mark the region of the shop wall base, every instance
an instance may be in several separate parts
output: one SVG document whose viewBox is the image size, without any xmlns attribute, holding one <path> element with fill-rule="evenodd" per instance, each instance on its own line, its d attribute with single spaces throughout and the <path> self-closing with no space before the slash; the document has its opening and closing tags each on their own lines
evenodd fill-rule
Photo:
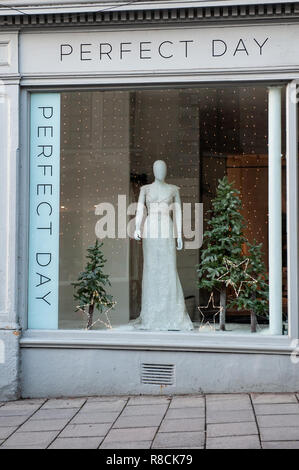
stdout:
<svg viewBox="0 0 299 470">
<path fill-rule="evenodd" d="M 166 351 L 83 349 L 22 348 L 21 353 L 22 362 L 21 381 L 21 393 L 23 398 L 46 397 L 66 397 L 109 395 L 124 395 L 155 394 L 159 395 L 211 393 L 261 392 L 293 392 L 299 390 L 299 364 L 292 363 L 290 355 L 253 354 L 198 352 L 172 352 Z M 162 365 L 174 365 L 173 385 L 156 385 L 142 383 L 141 373 L 143 364 Z"/>
</svg>

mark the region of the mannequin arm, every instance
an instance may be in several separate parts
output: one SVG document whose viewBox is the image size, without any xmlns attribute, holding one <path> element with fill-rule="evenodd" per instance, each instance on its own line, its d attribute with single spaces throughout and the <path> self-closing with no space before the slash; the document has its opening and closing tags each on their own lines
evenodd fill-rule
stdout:
<svg viewBox="0 0 299 470">
<path fill-rule="evenodd" d="M 136 226 L 134 234 L 134 238 L 137 240 L 141 240 L 141 225 L 143 218 L 145 199 L 145 192 L 143 187 L 141 187 L 137 206 L 136 219 Z"/>
<path fill-rule="evenodd" d="M 175 193 L 174 201 L 175 203 L 175 212 L 174 216 L 176 228 L 177 238 L 177 249 L 180 250 L 183 248 L 182 233 L 182 210 L 179 189 L 177 189 Z"/>
</svg>

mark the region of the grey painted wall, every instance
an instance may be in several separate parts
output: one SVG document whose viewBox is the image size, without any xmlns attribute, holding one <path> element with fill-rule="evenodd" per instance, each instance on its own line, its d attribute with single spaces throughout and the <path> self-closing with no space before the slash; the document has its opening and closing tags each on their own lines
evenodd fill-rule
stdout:
<svg viewBox="0 0 299 470">
<path fill-rule="evenodd" d="M 21 350 L 22 362 L 21 380 L 23 397 L 55 397 L 68 396 L 128 394 L 164 394 L 244 392 L 290 392 L 299 390 L 299 364 L 292 364 L 289 355 L 214 353 L 128 351 L 112 350 L 80 349 L 45 349 L 25 348 Z M 141 363 L 166 364 L 175 364 L 176 376 L 176 383 L 172 386 L 162 387 L 158 385 L 145 385 L 141 383 L 140 372 Z"/>
<path fill-rule="evenodd" d="M 0 330 L 1 353 L 0 356 L 0 401 L 12 400 L 17 398 L 19 395 L 19 332 L 15 330 Z M 2 358 L 5 361 L 2 363 Z M 3 349 L 3 343 L 4 345 L 4 352 Z"/>
<path fill-rule="evenodd" d="M 17 299 L 18 301 L 18 268 L 17 249 L 18 227 L 18 195 L 17 191 L 18 185 L 19 149 L 19 87 L 16 77 L 18 73 L 18 32 L 3 33 L 1 30 L 0 41 L 3 46 L 3 54 L 0 59 L 0 167 L 0 212 L 1 216 L 0 235 L 0 247 L 1 251 L 0 262 L 0 348 L 4 350 L 5 357 L 4 362 L 0 361 L 0 400 L 17 399 L 19 390 L 18 383 L 19 335 Z"/>
</svg>

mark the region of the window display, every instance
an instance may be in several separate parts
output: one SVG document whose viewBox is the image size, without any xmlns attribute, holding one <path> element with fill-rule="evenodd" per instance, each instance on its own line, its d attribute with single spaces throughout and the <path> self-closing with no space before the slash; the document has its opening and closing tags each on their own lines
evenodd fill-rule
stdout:
<svg viewBox="0 0 299 470">
<path fill-rule="evenodd" d="M 67 91 L 60 93 L 60 159 L 59 288 L 58 322 L 60 329 L 125 329 L 169 330 L 189 331 L 193 334 L 217 333 L 222 334 L 252 333 L 269 334 L 269 297 L 268 176 L 268 88 L 264 86 L 241 86 L 161 88 L 126 90 L 95 90 Z M 285 126 L 283 113 L 282 120 L 282 195 L 282 313 L 284 332 L 287 332 L 286 225 L 285 164 Z"/>
</svg>

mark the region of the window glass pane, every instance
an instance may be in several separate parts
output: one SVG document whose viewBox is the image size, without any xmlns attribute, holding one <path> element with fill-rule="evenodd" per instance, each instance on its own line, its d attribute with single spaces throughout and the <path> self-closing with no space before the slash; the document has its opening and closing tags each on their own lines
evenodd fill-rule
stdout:
<svg viewBox="0 0 299 470">
<path fill-rule="evenodd" d="M 76 309 L 78 301 L 74 299 L 74 289 L 72 285 L 86 265 L 87 248 L 96 241 L 96 228 L 109 232 L 109 236 L 103 239 L 103 250 L 106 261 L 104 270 L 110 277 L 111 285 L 108 289 L 117 305 L 108 314 L 113 327 L 125 329 L 130 322 L 138 317 L 141 309 L 143 258 L 142 243 L 124 235 L 125 210 L 130 203 L 137 202 L 141 187 L 153 182 L 153 162 L 163 159 L 167 165 L 166 182 L 179 187 L 182 204 L 191 203 L 191 229 L 195 224 L 195 203 L 203 203 L 203 232 L 207 232 L 219 181 L 226 176 L 232 187 L 240 192 L 241 210 L 245 224 L 243 235 L 249 243 L 261 244 L 262 260 L 268 272 L 268 91 L 266 86 L 225 87 L 98 91 L 61 92 L 61 158 L 59 328 L 86 328 L 87 315 Z M 207 333 L 218 327 L 218 314 L 215 326 L 213 318 L 217 311 L 209 301 L 213 291 L 215 306 L 220 305 L 219 288 L 198 288 L 197 266 L 201 259 L 205 246 L 186 249 L 177 252 L 177 266 L 187 308 L 194 325 L 194 333 Z M 239 297 L 248 278 L 244 264 L 245 277 L 235 283 L 227 275 L 227 297 L 226 332 L 250 332 L 250 311 L 244 307 L 229 305 L 229 301 Z M 283 145 L 282 174 L 283 276 L 283 315 L 287 319 L 286 244 L 286 218 L 284 136 L 282 131 Z M 258 312 L 257 333 L 268 333 L 268 309 L 266 305 L 263 312 Z M 250 268 L 250 247 L 245 241 L 242 245 L 243 257 L 254 284 L 255 274 Z M 105 328 L 106 318 L 102 316 L 92 329 Z M 103 222 L 106 215 L 116 221 L 114 227 Z M 133 219 L 127 215 L 126 223 Z M 283 131 L 285 118 L 283 113 Z"/>
<path fill-rule="evenodd" d="M 77 304 L 73 297 L 74 290 L 71 283 L 77 280 L 79 274 L 86 265 L 86 249 L 96 241 L 95 227 L 99 217 L 95 214 L 97 205 L 104 202 L 114 209 L 117 205 L 118 195 L 129 196 L 130 184 L 130 147 L 129 142 L 130 96 L 129 92 L 78 92 L 62 94 L 61 174 L 60 269 L 60 328 L 83 328 L 86 323 L 86 316 L 80 312 L 75 312 Z M 117 324 L 127 323 L 129 319 L 129 238 L 112 238 L 113 234 L 110 238 L 105 239 L 103 250 L 106 259 L 105 270 L 109 273 L 113 296 L 117 302 L 112 317 Z M 99 322 L 96 327 L 104 326 Z"/>
</svg>

